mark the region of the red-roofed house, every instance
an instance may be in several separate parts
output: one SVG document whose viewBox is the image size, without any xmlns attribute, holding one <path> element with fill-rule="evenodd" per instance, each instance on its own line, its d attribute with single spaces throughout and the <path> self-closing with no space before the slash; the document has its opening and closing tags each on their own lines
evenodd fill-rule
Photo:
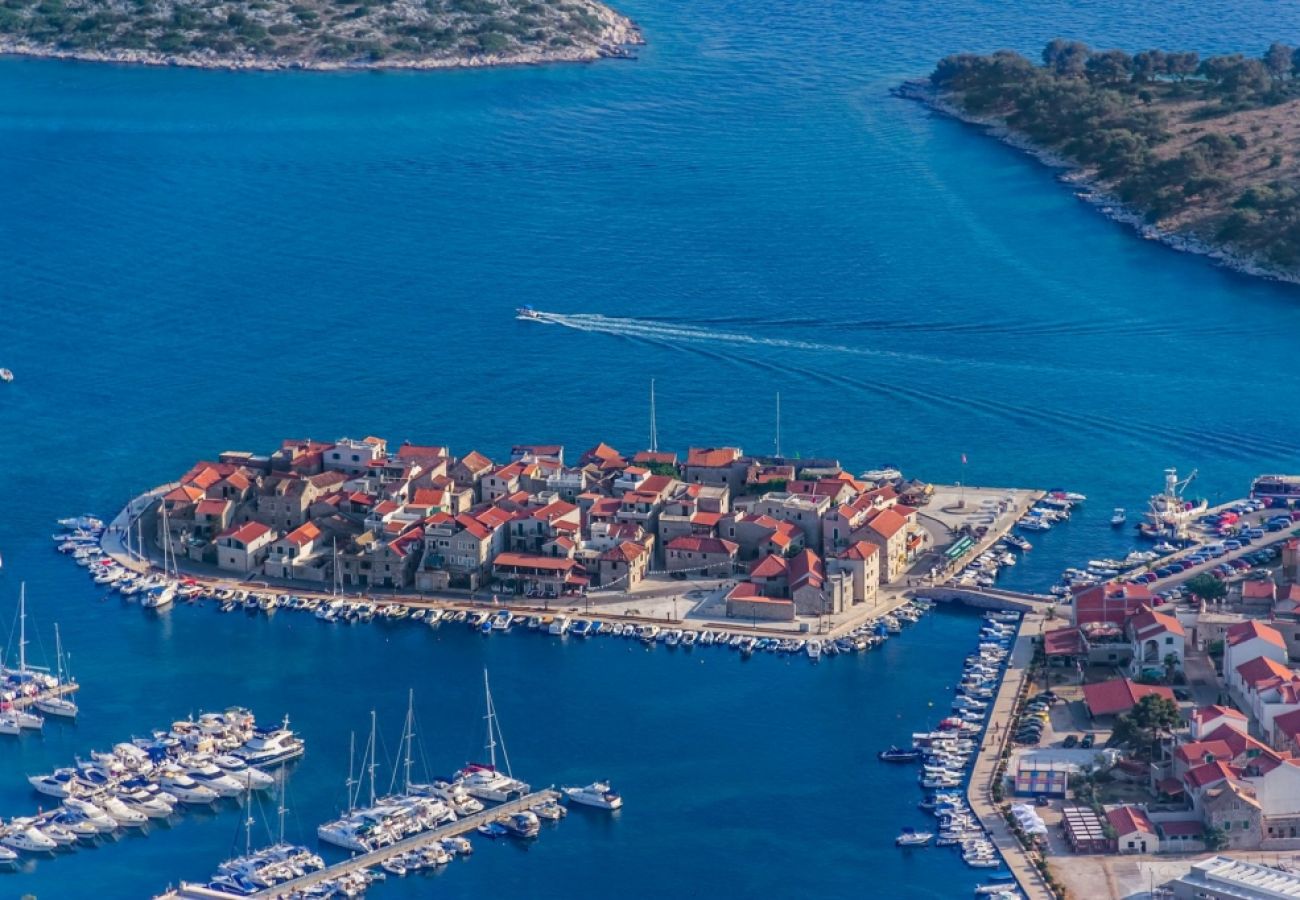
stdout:
<svg viewBox="0 0 1300 900">
<path fill-rule="evenodd" d="M 1266 656 L 1260 656 L 1242 663 L 1229 672 L 1225 668 L 1230 686 L 1240 692 L 1241 696 L 1249 701 L 1253 701 L 1256 694 L 1263 689 L 1291 680 L 1293 673 L 1289 668 Z"/>
<path fill-rule="evenodd" d="M 341 471 L 351 475 L 358 475 L 367 471 L 371 462 L 382 459 L 386 450 L 386 442 L 376 438 L 367 438 L 359 440 L 342 438 L 324 453 L 324 469 Z"/>
<path fill-rule="evenodd" d="M 1129 582 L 1109 582 L 1081 589 L 1074 594 L 1072 606 L 1075 626 L 1098 622 L 1108 622 L 1121 627 L 1144 606 L 1152 605 L 1151 591 L 1145 586 Z"/>
<path fill-rule="evenodd" d="M 1129 679 L 1114 679 L 1104 682 L 1084 685 L 1083 690 L 1087 707 L 1093 717 L 1121 714 L 1131 709 L 1142 697 L 1152 694 L 1174 700 L 1172 689 L 1166 686 L 1138 684 Z"/>
<path fill-rule="evenodd" d="M 265 574 L 272 578 L 288 578 L 319 581 L 324 581 L 331 571 L 328 557 L 317 553 L 323 537 L 321 530 L 312 522 L 307 522 L 271 543 L 264 565 Z"/>
<path fill-rule="evenodd" d="M 874 543 L 863 540 L 852 543 L 841 551 L 838 556 L 827 561 L 828 572 L 845 572 L 852 580 L 849 588 L 850 600 L 853 604 L 865 603 L 874 605 L 877 600 L 880 580 L 879 568 L 880 564 L 880 550 Z"/>
<path fill-rule="evenodd" d="M 1173 755 L 1173 775 L 1180 778 L 1190 769 L 1218 761 L 1231 764 L 1236 754 L 1226 741 L 1220 740 L 1186 742 L 1175 748 Z"/>
<path fill-rule="evenodd" d="M 748 471 L 749 461 L 744 458 L 740 448 L 690 448 L 682 472 L 682 480 L 691 483 L 700 483 L 727 486 L 732 494 L 737 494 L 743 489 Z"/>
<path fill-rule="evenodd" d="M 1241 597 L 1244 607 L 1253 607 L 1257 610 L 1270 610 L 1276 598 L 1277 590 L 1275 582 L 1269 578 L 1261 580 L 1246 580 L 1241 583 Z"/>
<path fill-rule="evenodd" d="M 749 581 L 756 586 L 760 594 L 767 597 L 784 597 L 788 596 L 790 578 L 789 563 L 787 559 L 778 555 L 768 555 L 757 561 L 750 567 Z"/>
<path fill-rule="evenodd" d="M 1106 810 L 1106 818 L 1115 833 L 1116 850 L 1121 853 L 1155 853 L 1159 846 L 1159 840 L 1155 828 L 1143 809 L 1132 806 L 1121 806 Z"/>
<path fill-rule="evenodd" d="M 681 536 L 670 541 L 666 548 L 666 567 L 669 572 L 685 572 L 690 574 L 726 577 L 734 572 L 738 549 L 736 543 L 723 539 L 709 537 Z"/>
<path fill-rule="evenodd" d="M 1248 724 L 1247 716 L 1238 710 L 1219 705 L 1212 705 L 1194 710 L 1190 717 L 1190 729 L 1192 740 L 1202 740 L 1209 734 L 1226 725 L 1242 733 L 1246 732 Z"/>
<path fill-rule="evenodd" d="M 1185 630 L 1174 616 L 1145 609 L 1128 620 L 1127 629 L 1133 653 L 1131 671 L 1135 677 L 1146 671 L 1153 671 L 1160 675 L 1166 673 L 1171 666 L 1175 671 L 1183 669 L 1185 646 Z"/>
<path fill-rule="evenodd" d="M 625 591 L 635 588 L 645 576 L 651 555 L 647 548 L 637 542 L 625 541 L 605 551 L 598 558 L 598 574 L 600 586 L 604 588 L 615 588 Z"/>
<path fill-rule="evenodd" d="M 223 499 L 203 499 L 198 502 L 194 511 L 194 536 L 204 540 L 212 540 L 215 536 L 228 528 L 232 521 L 234 510 L 234 505 L 231 501 Z"/>
<path fill-rule="evenodd" d="M 497 578 L 520 593 L 526 593 L 546 599 L 553 599 L 585 589 L 588 581 L 585 569 L 572 558 L 559 558 L 511 552 L 502 552 L 493 560 L 493 572 Z"/>
<path fill-rule="evenodd" d="M 769 516 L 761 516 L 746 512 L 733 512 L 719 519 L 717 528 L 718 536 L 737 544 L 739 558 L 746 561 L 769 554 L 790 555 L 805 547 L 803 533 L 792 523 L 779 521 Z"/>
<path fill-rule="evenodd" d="M 248 574 L 261 567 L 267 555 L 270 544 L 275 540 L 276 534 L 270 527 L 260 522 L 251 521 L 230 528 L 218 535 L 216 542 L 217 546 L 217 564 L 221 569 L 242 574 Z"/>
<path fill-rule="evenodd" d="M 1282 666 L 1288 663 L 1286 643 L 1281 634 L 1274 627 L 1256 620 L 1249 620 L 1232 626 L 1225 632 L 1223 668 L 1228 687 L 1244 695 L 1246 686 L 1237 673 L 1240 666 L 1256 658 L 1265 657 Z"/>
<path fill-rule="evenodd" d="M 877 545 L 881 552 L 882 562 L 880 569 L 881 583 L 892 583 L 904 574 L 909 558 L 908 537 L 909 539 L 908 519 L 892 508 L 883 508 L 870 518 L 860 536 Z"/>
<path fill-rule="evenodd" d="M 795 607 L 793 601 L 785 598 L 764 597 L 753 583 L 746 581 L 740 581 L 726 595 L 726 613 L 729 618 L 745 619 L 755 623 L 762 621 L 772 621 L 789 622 L 795 620 Z"/>
</svg>

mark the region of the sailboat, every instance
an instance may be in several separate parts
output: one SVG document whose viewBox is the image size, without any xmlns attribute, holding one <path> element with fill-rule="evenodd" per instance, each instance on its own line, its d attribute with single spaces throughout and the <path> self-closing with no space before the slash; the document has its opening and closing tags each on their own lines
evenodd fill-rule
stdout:
<svg viewBox="0 0 1300 900">
<path fill-rule="evenodd" d="M 529 785 L 513 777 L 491 694 L 487 669 L 484 669 L 484 681 L 486 705 L 487 739 L 485 747 L 489 760 L 487 764 L 478 763 L 468 765 L 458 773 L 458 777 L 467 793 L 479 799 L 497 802 L 503 802 L 525 795 L 529 790 Z M 500 745 L 505 772 L 498 769 L 496 749 Z"/>
<path fill-rule="evenodd" d="M 144 608 L 162 609 L 172 604 L 175 598 L 177 587 L 176 583 L 171 577 L 171 569 L 168 563 L 168 556 L 172 541 L 168 525 L 166 500 L 161 503 L 163 523 L 163 579 L 161 584 L 148 588 L 142 597 L 141 604 Z"/>
<path fill-rule="evenodd" d="M 5 704 L 9 707 L 0 712 L 0 731 L 10 734 L 15 726 L 19 729 L 41 730 L 45 721 L 39 715 Z M 26 641 L 25 581 L 20 587 L 19 620 L 19 668 L 13 674 L 17 675 L 18 680 L 23 683 L 36 680 L 38 675 L 45 675 L 29 670 L 26 659 Z"/>
<path fill-rule="evenodd" d="M 46 696 L 36 700 L 34 704 L 35 708 L 48 715 L 65 718 L 75 718 L 79 711 L 76 703 L 67 697 L 59 696 Z M 62 649 L 59 628 L 56 623 L 55 630 L 57 667 L 56 672 L 56 679 L 60 687 L 66 686 L 73 687 L 75 683 L 66 670 L 65 659 Z"/>
</svg>

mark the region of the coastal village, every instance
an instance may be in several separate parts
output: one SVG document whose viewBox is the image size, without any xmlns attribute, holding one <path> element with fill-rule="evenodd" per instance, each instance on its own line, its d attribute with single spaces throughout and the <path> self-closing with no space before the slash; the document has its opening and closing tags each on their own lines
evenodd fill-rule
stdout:
<svg viewBox="0 0 1300 900">
<path fill-rule="evenodd" d="M 289 440 L 268 456 L 232 451 L 196 463 L 148 509 L 148 550 L 178 560 L 178 568 L 356 594 L 479 596 L 483 592 L 554 605 L 586 596 L 651 593 L 655 588 L 679 595 L 687 579 L 718 579 L 732 583 L 724 596 L 726 616 L 756 622 L 784 623 L 876 607 L 882 586 L 896 585 L 934 541 L 917 516 L 933 488 L 886 472 L 871 480 L 852 476 L 836 460 L 756 458 L 735 447 L 691 448 L 683 457 L 659 450 L 625 454 L 602 442 L 570 459 L 561 445 L 513 446 L 508 459 L 494 460 L 476 450 L 456 457 L 445 447 L 405 443 L 391 448 L 382 438 L 331 441 Z M 137 520 L 124 536 L 139 541 L 146 521 Z"/>
</svg>

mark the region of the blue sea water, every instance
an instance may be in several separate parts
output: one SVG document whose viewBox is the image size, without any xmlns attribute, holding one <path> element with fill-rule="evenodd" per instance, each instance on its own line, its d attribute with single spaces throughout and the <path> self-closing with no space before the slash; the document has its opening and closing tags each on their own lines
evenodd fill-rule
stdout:
<svg viewBox="0 0 1300 900">
<path fill-rule="evenodd" d="M 237 702 L 300 721 L 313 747 L 290 783 L 293 817 L 306 831 L 329 811 L 346 766 L 346 736 L 376 704 L 395 735 L 406 687 L 415 686 L 432 759 L 445 769 L 477 746 L 478 665 L 492 664 L 516 766 L 537 782 L 608 774 L 630 796 L 618 821 L 576 816 L 525 853 L 494 846 L 439 877 L 438 892 L 589 896 L 758 892 L 846 896 L 886 884 L 892 897 L 964 896 L 975 879 L 946 853 L 902 856 L 887 845 L 900 824 L 916 824 L 909 778 L 872 762 L 873 751 L 932 719 L 974 621 L 937 615 L 877 656 L 810 667 L 708 654 L 646 654 L 604 641 L 574 646 L 413 630 L 329 629 L 283 615 L 268 623 L 180 608 L 159 622 L 106 602 L 47 547 L 54 516 L 115 509 L 129 496 L 224 448 L 267 450 L 284 436 L 386 435 L 499 453 L 517 440 L 644 445 L 648 379 L 657 378 L 661 444 L 735 442 L 756 453 L 773 445 L 773 394 L 782 392 L 782 447 L 865 467 L 888 461 L 931 480 L 1073 488 L 1091 496 L 1085 513 L 1046 536 L 1006 583 L 1043 587 L 1063 565 L 1130 545 L 1107 526 L 1111 506 L 1140 507 L 1168 466 L 1199 469 L 1198 491 L 1215 500 L 1241 495 L 1256 472 L 1297 468 L 1296 289 L 1241 277 L 1141 240 L 1088 209 L 1031 159 L 887 93 L 949 51 L 1035 50 L 1057 34 L 1107 46 L 1257 51 L 1278 37 L 1278 6 L 1265 2 L 991 2 L 629 3 L 650 40 L 637 61 L 499 71 L 337 74 L 172 71 L 0 59 L 0 361 L 19 377 L 0 392 L 0 621 L 26 578 L 38 625 L 61 621 L 85 690 L 83 721 L 35 740 L 0 742 L 0 814 L 33 807 L 20 777 L 197 709 Z M 239 816 L 228 813 L 0 878 L 0 896 L 143 897 L 175 878 L 201 876 L 227 851 Z M 575 317 L 548 327 L 512 319 L 521 303 Z M 375 896 L 424 896 L 430 885 L 387 886 Z"/>
</svg>

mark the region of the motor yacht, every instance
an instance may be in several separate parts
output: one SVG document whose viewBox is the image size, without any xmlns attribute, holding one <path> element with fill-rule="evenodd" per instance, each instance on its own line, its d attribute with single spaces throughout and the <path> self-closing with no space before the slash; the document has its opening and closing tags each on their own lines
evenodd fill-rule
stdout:
<svg viewBox="0 0 1300 900">
<path fill-rule="evenodd" d="M 530 810 L 525 810 L 506 817 L 502 824 L 512 836 L 523 838 L 534 838 L 540 833 L 540 821 L 537 815 Z"/>
<path fill-rule="evenodd" d="M 200 785 L 208 787 L 219 796 L 226 797 L 239 796 L 248 790 L 247 785 L 236 779 L 212 762 L 207 760 L 196 760 L 184 769 L 184 773 Z"/>
<path fill-rule="evenodd" d="M 268 788 L 274 784 L 275 778 L 248 764 L 238 757 L 228 754 L 213 757 L 212 762 L 240 784 L 242 788 L 257 790 Z"/>
<path fill-rule="evenodd" d="M 0 833 L 0 844 L 12 850 L 35 854 L 40 853 L 51 853 L 58 847 L 58 843 L 50 837 L 40 831 L 30 820 L 14 820 L 13 824 Z"/>
<path fill-rule="evenodd" d="M 118 828 L 118 823 L 102 809 L 89 801 L 73 798 L 67 798 L 62 807 L 72 815 L 93 826 L 101 833 L 110 833 Z"/>
<path fill-rule="evenodd" d="M 267 729 L 257 728 L 249 739 L 241 746 L 231 751 L 231 754 L 243 760 L 250 766 L 263 767 L 275 766 L 301 757 L 305 751 L 305 744 L 288 726 L 287 715 L 280 727 Z"/>
<path fill-rule="evenodd" d="M 163 772 L 159 783 L 167 792 L 176 796 L 180 802 L 188 804 L 201 805 L 211 804 L 217 800 L 218 796 L 217 792 L 210 787 L 199 783 L 176 767 Z"/>
<path fill-rule="evenodd" d="M 548 629 L 548 633 L 552 635 L 564 635 L 569 629 L 570 620 L 566 616 L 560 615 L 554 618 Z"/>
<path fill-rule="evenodd" d="M 490 766 L 472 764 L 458 773 L 458 779 L 466 792 L 476 798 L 493 802 L 504 802 L 522 796 L 528 792 L 528 785 L 501 772 Z"/>
<path fill-rule="evenodd" d="M 608 782 L 595 782 L 583 787 L 565 787 L 561 789 L 564 796 L 569 801 L 602 809 L 613 810 L 619 809 L 623 804 L 623 798 L 611 788 Z"/>
</svg>

